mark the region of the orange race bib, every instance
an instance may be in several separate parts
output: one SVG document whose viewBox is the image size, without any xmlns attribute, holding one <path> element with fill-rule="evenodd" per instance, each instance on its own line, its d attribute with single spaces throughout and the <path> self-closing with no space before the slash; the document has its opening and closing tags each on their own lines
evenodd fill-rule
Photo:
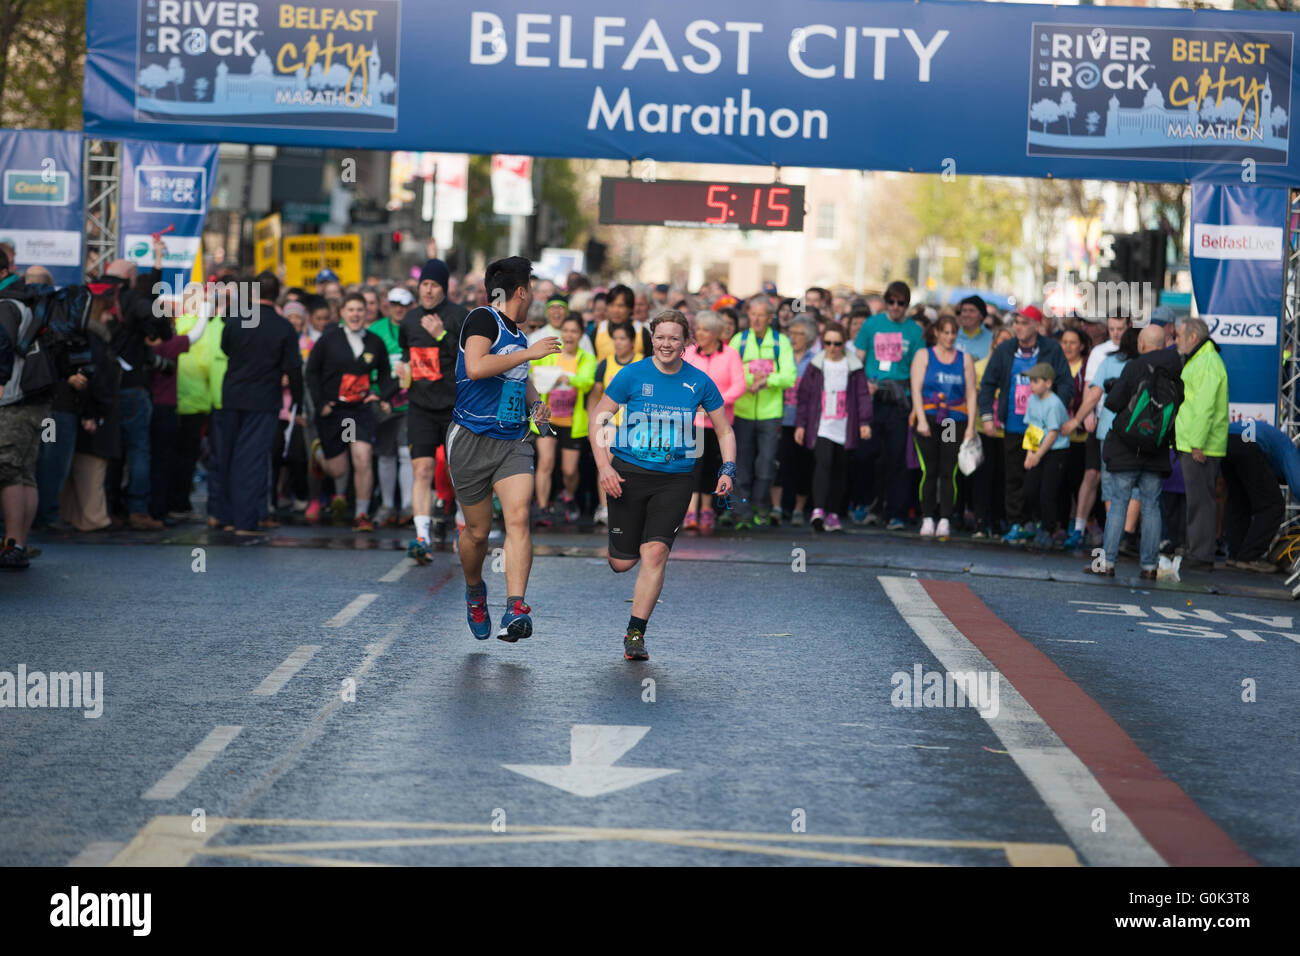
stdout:
<svg viewBox="0 0 1300 956">
<path fill-rule="evenodd" d="M 363 402 L 370 391 L 370 375 L 345 373 L 342 377 L 340 385 L 338 401 L 349 404 Z"/>
<path fill-rule="evenodd" d="M 413 380 L 437 381 L 443 377 L 440 368 L 440 350 L 436 347 L 410 347 L 411 375 Z"/>
</svg>

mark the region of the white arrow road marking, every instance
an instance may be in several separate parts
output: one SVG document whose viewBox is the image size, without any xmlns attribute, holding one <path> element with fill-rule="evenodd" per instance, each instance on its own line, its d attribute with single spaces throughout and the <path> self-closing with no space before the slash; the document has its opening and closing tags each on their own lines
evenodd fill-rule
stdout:
<svg viewBox="0 0 1300 956">
<path fill-rule="evenodd" d="M 604 725 L 574 725 L 571 730 L 571 760 L 569 765 L 502 765 L 505 769 L 583 797 L 594 797 L 610 793 L 680 771 L 675 769 L 615 767 L 613 763 L 635 746 L 651 727 Z"/>
</svg>

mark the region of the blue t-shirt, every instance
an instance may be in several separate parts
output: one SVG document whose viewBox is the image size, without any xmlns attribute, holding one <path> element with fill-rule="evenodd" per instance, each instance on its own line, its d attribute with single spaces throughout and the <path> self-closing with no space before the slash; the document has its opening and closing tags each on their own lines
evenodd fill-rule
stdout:
<svg viewBox="0 0 1300 956">
<path fill-rule="evenodd" d="M 978 361 L 988 356 L 991 348 L 993 333 L 988 327 L 981 325 L 978 335 L 972 336 L 968 335 L 965 330 L 959 327 L 955 343 L 957 349 L 970 355 L 974 361 Z"/>
<path fill-rule="evenodd" d="M 1057 430 L 1058 436 L 1052 445 L 1050 450 L 1061 450 L 1069 447 L 1069 436 L 1060 430 L 1069 417 L 1066 408 L 1055 392 L 1050 391 L 1042 398 L 1031 394 L 1028 400 L 1025 418 L 1026 424 L 1040 428 L 1044 436 L 1053 429 Z"/>
<path fill-rule="evenodd" d="M 1107 356 L 1098 367 L 1089 385 L 1104 388 L 1104 384 L 1108 379 L 1120 377 L 1127 360 L 1122 354 L 1115 352 Z M 1098 424 L 1095 435 L 1099 441 L 1104 441 L 1108 434 L 1117 413 L 1105 408 L 1105 391 L 1097 407 Z"/>
<path fill-rule="evenodd" d="M 624 408 L 611 450 L 615 457 L 649 470 L 678 474 L 689 473 L 703 451 L 702 435 L 696 434 L 693 420 L 698 407 L 710 412 L 721 407 L 724 401 L 717 387 L 706 373 L 685 362 L 676 374 L 664 374 L 651 356 L 624 367 L 607 386 L 605 394 Z"/>
</svg>

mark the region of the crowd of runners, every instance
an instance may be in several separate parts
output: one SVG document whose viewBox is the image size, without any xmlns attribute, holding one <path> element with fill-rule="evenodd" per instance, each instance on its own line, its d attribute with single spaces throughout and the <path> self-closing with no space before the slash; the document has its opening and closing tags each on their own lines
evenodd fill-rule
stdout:
<svg viewBox="0 0 1300 956">
<path fill-rule="evenodd" d="M 576 272 L 561 284 L 535 276 L 527 259 L 492 262 L 483 275 L 456 276 L 437 258 L 403 281 L 344 285 L 324 269 L 311 290 L 282 287 L 274 275 L 220 276 L 161 309 L 152 275 L 118 260 L 90 288 L 96 307 L 79 364 L 52 348 L 48 388 L 8 389 L 0 413 L 0 469 L 7 533 L 0 567 L 25 567 L 36 552 L 25 532 L 162 527 L 195 519 L 238 535 L 263 535 L 283 522 L 347 524 L 358 535 L 383 527 L 411 527 L 410 557 L 427 564 L 437 543 L 453 536 L 466 570 L 469 628 L 481 639 L 492 631 L 481 567 L 494 522 L 505 529 L 506 607 L 496 636 L 514 641 L 532 632 L 525 590 L 534 530 L 594 526 L 608 534 L 610 566 L 621 573 L 640 563 L 627 639 L 628 657 L 644 657 L 644 634 L 675 536 L 743 532 L 785 526 L 832 534 L 856 524 L 944 540 L 963 534 L 1046 550 L 1105 549 L 1088 570 L 1109 575 L 1124 553 L 1137 557 L 1142 575 L 1154 577 L 1159 554 L 1184 555 L 1184 567 L 1209 570 L 1217 558 L 1249 570 L 1275 571 L 1266 554 L 1283 512 L 1279 483 L 1300 477 L 1300 452 L 1265 423 L 1229 423 L 1226 370 L 1203 321 L 1167 314 L 1060 319 L 1031 305 L 1004 316 L 976 295 L 951 308 L 913 305 L 908 285 L 894 281 L 879 295 L 813 288 L 786 298 L 770 283 L 742 300 L 716 280 L 693 292 L 662 285 L 597 286 Z M 0 297 L 21 301 L 49 287 L 39 268 L 15 276 L 0 261 Z M 53 421 L 54 435 L 29 441 L 33 424 Z M 194 506 L 205 486 L 206 513 Z"/>
</svg>

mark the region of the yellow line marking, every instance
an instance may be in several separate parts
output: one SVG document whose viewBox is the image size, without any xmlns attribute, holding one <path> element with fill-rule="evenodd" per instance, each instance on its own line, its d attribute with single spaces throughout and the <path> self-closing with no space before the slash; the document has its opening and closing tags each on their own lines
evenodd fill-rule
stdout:
<svg viewBox="0 0 1300 956">
<path fill-rule="evenodd" d="M 402 821 L 316 820 L 277 818 L 206 818 L 206 833 L 194 833 L 187 816 L 159 816 L 150 821 L 109 865 L 186 866 L 196 855 L 241 858 L 263 862 L 323 866 L 378 865 L 368 861 L 347 861 L 295 852 L 424 847 L 480 846 L 498 842 L 516 844 L 603 841 L 634 842 L 832 862 L 882 866 L 946 866 L 955 865 L 929 861 L 836 852 L 809 846 L 818 845 L 967 849 L 1001 851 L 1011 866 L 1079 866 L 1074 849 L 1065 845 L 990 841 L 726 831 L 533 825 L 511 825 L 508 833 L 494 833 L 491 824 Z M 209 838 L 228 827 L 414 830 L 466 835 L 311 841 L 208 846 Z M 771 846 L 775 843 L 800 844 L 804 846 Z"/>
<path fill-rule="evenodd" d="M 187 866 L 193 857 L 209 839 L 222 829 L 223 821 L 219 818 L 208 818 L 205 822 L 206 832 L 195 833 L 192 828 L 193 819 L 189 816 L 156 816 L 106 865 L 115 867 L 126 866 L 159 866 L 180 867 Z"/>
</svg>

